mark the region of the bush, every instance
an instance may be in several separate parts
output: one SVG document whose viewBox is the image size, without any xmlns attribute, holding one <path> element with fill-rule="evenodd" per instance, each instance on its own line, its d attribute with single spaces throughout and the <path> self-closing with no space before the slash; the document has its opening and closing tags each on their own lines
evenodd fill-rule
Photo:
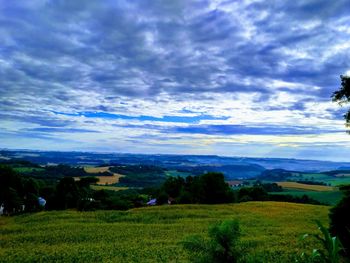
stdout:
<svg viewBox="0 0 350 263">
<path fill-rule="evenodd" d="M 205 263 L 203 262 L 218 263 L 230 262 L 234 263 L 239 261 L 240 256 L 238 243 L 239 245 L 240 231 L 238 221 L 234 220 L 228 220 L 221 223 L 222 224 L 217 224 L 209 228 L 209 239 L 204 239 L 203 237 L 196 235 L 187 237 L 182 243 L 184 249 L 188 251 L 191 262 L 198 262 Z"/>
</svg>

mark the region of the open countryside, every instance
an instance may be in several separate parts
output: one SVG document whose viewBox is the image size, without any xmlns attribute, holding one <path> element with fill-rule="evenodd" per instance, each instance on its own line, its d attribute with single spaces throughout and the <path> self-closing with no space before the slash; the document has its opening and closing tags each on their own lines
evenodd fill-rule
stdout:
<svg viewBox="0 0 350 263">
<path fill-rule="evenodd" d="M 18 1 L 0 0 L 0 263 L 134 263 L 350 263 L 350 0 L 323 1 L 317 0 L 283 1 L 244 0 L 107 0 L 26 0 Z"/>
<path fill-rule="evenodd" d="M 317 240 L 311 238 L 301 242 L 301 237 L 305 234 L 314 234 L 318 232 L 314 220 L 318 219 L 327 225 L 329 207 L 300 204 L 273 202 L 251 202 L 231 205 L 185 205 L 135 209 L 124 212 L 112 211 L 84 212 L 67 211 L 59 212 L 43 212 L 11 218 L 0 218 L 1 234 L 0 262 L 36 262 L 40 261 L 85 262 L 187 262 L 186 254 L 183 250 L 180 243 L 188 234 L 200 233 L 204 236 L 210 224 L 227 219 L 240 219 L 242 231 L 242 247 L 246 247 L 247 253 L 253 258 L 258 258 L 266 262 L 291 262 L 296 254 L 311 250 L 317 246 Z"/>
</svg>

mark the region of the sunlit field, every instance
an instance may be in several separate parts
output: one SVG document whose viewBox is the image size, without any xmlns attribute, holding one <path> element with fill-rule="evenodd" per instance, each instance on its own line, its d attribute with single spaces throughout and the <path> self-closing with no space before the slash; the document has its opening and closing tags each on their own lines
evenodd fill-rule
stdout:
<svg viewBox="0 0 350 263">
<path fill-rule="evenodd" d="M 245 203 L 222 205 L 187 205 L 152 207 L 136 209 L 124 212 L 120 211 L 105 211 L 87 212 L 65 211 L 43 212 L 12 217 L 0 217 L 0 262 L 46 262 L 50 261 L 65 262 L 188 262 L 187 255 L 179 242 L 186 236 L 192 234 L 206 235 L 208 226 L 213 223 L 227 219 L 238 219 L 242 230 L 242 246 L 246 258 L 258 258 L 265 262 L 292 262 L 295 256 L 303 251 L 308 251 L 320 245 L 311 238 L 301 242 L 300 237 L 306 233 L 317 233 L 317 227 L 313 220 L 318 219 L 327 225 L 329 207 L 279 202 L 249 202 Z"/>
<path fill-rule="evenodd" d="M 300 190 L 319 191 L 335 191 L 336 189 L 337 188 L 329 186 L 321 185 L 313 185 L 305 184 L 294 182 L 278 182 L 277 184 L 283 187 L 283 188 Z"/>
</svg>

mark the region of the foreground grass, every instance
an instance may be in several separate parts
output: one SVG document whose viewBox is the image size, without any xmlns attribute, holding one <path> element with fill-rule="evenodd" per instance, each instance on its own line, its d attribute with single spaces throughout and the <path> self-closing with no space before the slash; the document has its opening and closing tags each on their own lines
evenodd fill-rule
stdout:
<svg viewBox="0 0 350 263">
<path fill-rule="evenodd" d="M 0 262 L 187 262 L 186 254 L 179 243 L 186 236 L 192 234 L 199 234 L 206 235 L 209 224 L 227 219 L 238 219 L 242 230 L 242 239 L 246 257 L 258 258 L 263 262 L 292 262 L 295 255 L 318 246 L 312 239 L 303 242 L 299 241 L 301 235 L 308 233 L 317 233 L 317 228 L 313 220 L 318 219 L 324 224 L 328 224 L 328 207 L 276 202 L 249 202 L 240 204 L 220 205 L 186 205 L 153 207 L 130 210 L 125 212 L 119 211 L 107 211 L 87 212 L 65 211 L 43 212 L 7 218 L 0 218 Z"/>
</svg>

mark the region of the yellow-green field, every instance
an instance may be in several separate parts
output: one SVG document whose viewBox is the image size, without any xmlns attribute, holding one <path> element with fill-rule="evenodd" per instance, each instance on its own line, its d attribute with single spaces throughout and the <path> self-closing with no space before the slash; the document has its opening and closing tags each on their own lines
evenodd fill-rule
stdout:
<svg viewBox="0 0 350 263">
<path fill-rule="evenodd" d="M 99 173 L 108 172 L 112 175 L 110 176 L 94 176 L 99 179 L 98 183 L 96 184 L 101 185 L 108 185 L 115 184 L 119 183 L 119 179 L 125 175 L 123 175 L 119 174 L 110 172 L 109 168 L 110 168 L 109 166 L 106 166 L 102 167 L 84 167 L 84 170 L 88 173 L 92 173 L 94 174 Z M 78 180 L 81 178 L 79 177 L 75 177 L 76 180 Z"/>
<path fill-rule="evenodd" d="M 114 173 L 113 175 L 109 176 L 97 176 L 95 177 L 99 179 L 100 180 L 96 183 L 99 185 L 106 185 L 115 184 L 119 183 L 119 179 L 124 176 L 119 174 Z"/>
<path fill-rule="evenodd" d="M 242 231 L 242 247 L 245 247 L 245 256 L 258 258 L 264 262 L 294 262 L 294 256 L 302 251 L 311 249 L 320 246 L 312 238 L 300 241 L 301 236 L 306 233 L 317 233 L 317 228 L 313 220 L 318 219 L 327 225 L 329 207 L 277 202 L 250 202 L 246 203 L 223 205 L 182 205 L 141 208 L 128 211 L 105 211 L 87 212 L 65 211 L 43 212 L 12 217 L 0 217 L 0 262 L 187 262 L 187 255 L 179 243 L 186 236 L 190 234 L 199 234 L 205 236 L 209 225 L 213 223 L 227 219 L 239 219 Z"/>
<path fill-rule="evenodd" d="M 313 185 L 305 184 L 294 182 L 278 182 L 276 183 L 284 188 L 291 189 L 305 190 L 312 191 L 333 191 L 338 190 L 334 187 L 322 185 Z"/>
<path fill-rule="evenodd" d="M 125 175 L 123 175 L 114 173 L 113 175 L 109 176 L 93 176 L 99 179 L 99 182 L 98 180 L 97 185 L 110 185 L 119 183 L 119 179 Z M 83 177 L 74 177 L 75 180 L 78 181 L 82 178 L 85 178 Z"/>
<path fill-rule="evenodd" d="M 90 187 L 95 190 L 104 190 L 117 191 L 126 190 L 130 188 L 128 187 L 122 187 L 116 186 L 100 185 L 91 185 Z"/>
</svg>

